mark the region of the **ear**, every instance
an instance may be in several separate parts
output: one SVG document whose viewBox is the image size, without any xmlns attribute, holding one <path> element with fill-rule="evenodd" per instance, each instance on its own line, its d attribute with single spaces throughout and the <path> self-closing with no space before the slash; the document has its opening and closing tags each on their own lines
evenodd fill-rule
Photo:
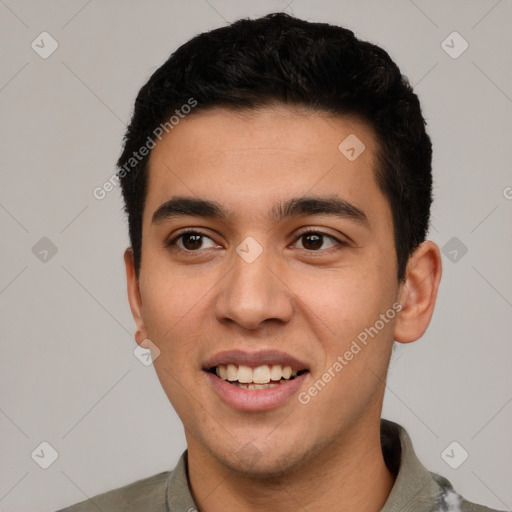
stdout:
<svg viewBox="0 0 512 512">
<path fill-rule="evenodd" d="M 132 248 L 127 248 L 124 253 L 124 258 L 127 281 L 127 290 L 130 307 L 136 326 L 135 341 L 144 348 L 146 348 L 147 332 L 145 324 L 142 315 L 142 302 L 139 285 L 139 281 L 135 269 L 133 253 Z"/>
<path fill-rule="evenodd" d="M 394 335 L 395 340 L 402 343 L 412 342 L 420 338 L 426 330 L 430 322 L 433 313 L 442 272 L 442 262 L 439 248 L 433 241 L 425 241 L 419 245 L 409 259 L 407 266 L 405 279 L 400 287 L 399 298 L 402 308 L 398 315 Z"/>
</svg>

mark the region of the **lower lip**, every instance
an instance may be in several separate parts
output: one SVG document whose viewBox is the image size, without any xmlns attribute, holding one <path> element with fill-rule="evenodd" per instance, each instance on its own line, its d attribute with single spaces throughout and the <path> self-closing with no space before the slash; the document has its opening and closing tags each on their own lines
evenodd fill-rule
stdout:
<svg viewBox="0 0 512 512">
<path fill-rule="evenodd" d="M 228 405 L 235 409 L 243 411 L 263 411 L 278 407 L 298 391 L 308 374 L 307 372 L 290 381 L 281 381 L 281 383 L 274 387 L 263 389 L 244 389 L 233 385 L 222 379 L 210 372 L 205 372 L 215 390 L 223 401 Z"/>
</svg>

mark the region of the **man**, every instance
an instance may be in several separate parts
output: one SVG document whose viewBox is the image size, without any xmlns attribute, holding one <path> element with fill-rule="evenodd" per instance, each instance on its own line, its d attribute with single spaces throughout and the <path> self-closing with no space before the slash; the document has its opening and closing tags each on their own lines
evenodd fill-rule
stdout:
<svg viewBox="0 0 512 512">
<path fill-rule="evenodd" d="M 358 39 L 346 29 L 275 14 L 254 20 L 246 20 L 197 36 L 178 49 L 140 91 L 118 166 L 129 223 L 131 246 L 125 253 L 129 300 L 136 327 L 136 343 L 150 349 L 159 380 L 183 423 L 188 447 L 173 472 L 159 474 L 70 507 L 67 511 L 309 511 L 483 511 L 491 509 L 465 501 L 443 477 L 428 472 L 416 458 L 409 438 L 402 426 L 380 419 L 387 371 L 394 341 L 406 344 L 421 338 L 431 320 L 441 275 L 440 249 L 426 239 L 431 201 L 431 147 L 417 97 L 385 51 Z"/>
</svg>

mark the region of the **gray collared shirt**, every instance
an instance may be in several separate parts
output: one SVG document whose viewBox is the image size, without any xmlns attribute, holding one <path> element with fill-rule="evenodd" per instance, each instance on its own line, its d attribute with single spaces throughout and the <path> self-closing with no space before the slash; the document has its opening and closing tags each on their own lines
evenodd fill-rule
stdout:
<svg viewBox="0 0 512 512">
<path fill-rule="evenodd" d="M 398 439 L 392 439 L 387 445 L 395 448 L 384 450 L 386 462 L 390 466 L 389 459 L 396 458 L 398 473 L 393 487 L 381 512 L 497 512 L 492 509 L 466 501 L 454 491 L 449 481 L 439 475 L 429 472 L 421 463 L 415 453 L 410 439 L 406 431 L 400 425 L 382 419 L 383 426 L 388 433 L 394 432 Z M 160 473 L 63 509 L 58 512 L 198 512 L 190 491 L 187 475 L 187 452 L 185 451 L 173 471 Z"/>
</svg>

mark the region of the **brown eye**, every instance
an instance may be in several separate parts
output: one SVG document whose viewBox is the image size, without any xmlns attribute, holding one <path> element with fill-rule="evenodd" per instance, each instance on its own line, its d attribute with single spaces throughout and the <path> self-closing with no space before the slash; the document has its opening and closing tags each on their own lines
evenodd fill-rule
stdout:
<svg viewBox="0 0 512 512">
<path fill-rule="evenodd" d="M 187 252 L 196 252 L 202 249 L 214 248 L 219 247 L 211 238 L 199 232 L 193 231 L 189 231 L 181 234 L 169 242 L 168 246 L 176 246 L 180 249 Z"/>
<path fill-rule="evenodd" d="M 297 245 L 300 241 L 300 245 L 298 248 L 307 250 L 308 251 L 315 251 L 320 252 L 338 246 L 343 246 L 347 244 L 343 242 L 330 235 L 325 234 L 321 232 L 310 231 L 300 234 L 296 243 Z"/>
<path fill-rule="evenodd" d="M 190 250 L 195 250 L 201 248 L 201 247 L 203 243 L 203 239 L 202 235 L 195 234 L 189 233 L 190 234 L 186 234 L 182 235 L 182 243 L 185 249 Z"/>
<path fill-rule="evenodd" d="M 323 242 L 323 238 L 322 235 L 314 234 L 307 234 L 302 236 L 303 243 L 303 247 L 306 249 L 311 250 L 317 250 L 321 248 Z"/>
</svg>

